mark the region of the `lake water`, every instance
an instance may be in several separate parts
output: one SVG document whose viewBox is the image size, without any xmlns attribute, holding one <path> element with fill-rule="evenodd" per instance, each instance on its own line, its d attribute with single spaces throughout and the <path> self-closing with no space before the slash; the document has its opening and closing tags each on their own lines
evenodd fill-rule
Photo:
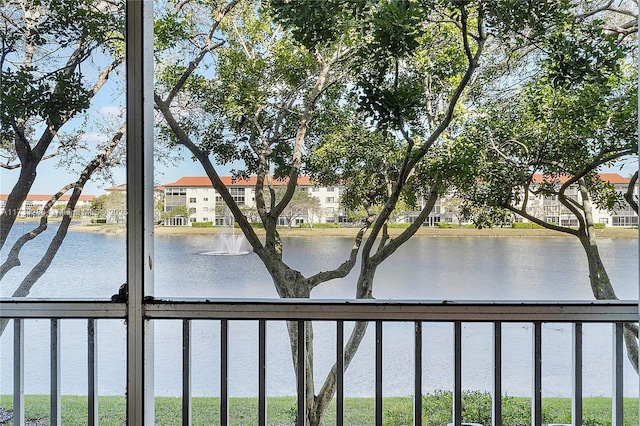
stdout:
<svg viewBox="0 0 640 426">
<path fill-rule="evenodd" d="M 374 294 L 380 299 L 557 300 L 591 300 L 586 259 L 576 238 L 433 238 L 413 238 L 378 270 Z M 193 236 L 157 236 L 155 242 L 155 285 L 157 297 L 266 298 L 277 297 L 270 278 L 255 254 L 237 256 L 210 256 L 205 253 L 221 249 L 221 236 L 197 235 Z M 70 233 L 54 263 L 32 290 L 30 297 L 110 298 L 125 279 L 125 237 L 120 235 Z M 413 324 L 384 324 L 384 395 L 409 395 L 412 391 Z M 558 324 L 543 325 L 543 393 L 551 397 L 571 394 L 571 327 Z M 257 323 L 231 322 L 231 394 L 238 397 L 257 394 Z M 531 326 L 527 324 L 504 324 L 504 389 L 508 395 L 529 395 L 531 391 Z M 353 242 L 346 237 L 285 238 L 285 260 L 306 274 L 342 263 Z M 125 328 L 122 321 L 99 321 L 99 393 L 104 394 L 125 394 Z M 424 331 L 424 392 L 453 387 L 453 340 L 451 324 L 426 324 Z M 155 321 L 156 372 L 155 381 L 156 395 L 180 395 L 181 365 L 181 323 L 177 321 Z M 218 395 L 219 321 L 193 321 L 194 378 L 192 389 L 195 395 Z M 611 338 L 610 325 L 585 325 L 585 394 L 609 396 L 611 387 Z M 606 266 L 620 299 L 638 299 L 638 240 L 604 239 L 598 242 Z M 491 385 L 491 341 L 489 324 L 465 324 L 463 338 L 463 387 L 471 389 L 489 389 Z M 63 323 L 62 391 L 67 394 L 86 393 L 86 322 L 66 319 Z M 48 393 L 48 321 L 26 320 L 26 393 Z M 284 323 L 275 322 L 268 325 L 268 391 L 270 395 L 294 395 L 295 386 Z M 372 371 L 374 338 L 371 328 L 360 350 L 346 374 L 346 394 L 352 396 L 373 395 L 375 387 Z M 335 351 L 335 324 L 316 323 L 317 387 L 332 363 Z M 0 394 L 11 393 L 11 352 L 12 330 L 10 326 L 0 339 Z M 313 291 L 312 298 L 353 298 L 356 275 L 352 274 L 345 279 L 326 283 Z M 22 267 L 13 269 L 0 283 L 0 296 L 8 297 L 45 244 L 39 243 L 37 250 L 24 254 Z M 638 395 L 637 376 L 626 364 L 625 392 L 629 397 Z"/>
</svg>

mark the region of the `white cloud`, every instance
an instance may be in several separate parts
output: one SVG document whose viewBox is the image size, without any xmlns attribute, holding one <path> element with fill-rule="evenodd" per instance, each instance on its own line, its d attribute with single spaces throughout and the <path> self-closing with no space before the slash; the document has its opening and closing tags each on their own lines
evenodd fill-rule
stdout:
<svg viewBox="0 0 640 426">
<path fill-rule="evenodd" d="M 110 106 L 106 106 L 100 107 L 97 109 L 97 113 L 103 115 L 114 117 L 118 117 L 123 115 L 124 113 L 124 108 L 123 108 L 119 106 L 112 105 Z"/>
<path fill-rule="evenodd" d="M 82 140 L 86 142 L 91 143 L 99 144 L 107 142 L 110 138 L 109 135 L 102 133 L 93 132 L 89 132 L 82 135 Z"/>
</svg>

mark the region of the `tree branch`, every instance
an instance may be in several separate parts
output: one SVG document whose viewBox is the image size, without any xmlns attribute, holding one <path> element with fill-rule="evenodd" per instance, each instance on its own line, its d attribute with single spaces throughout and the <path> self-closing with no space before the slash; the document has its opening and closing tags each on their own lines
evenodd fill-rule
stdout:
<svg viewBox="0 0 640 426">
<path fill-rule="evenodd" d="M 312 288 L 314 288 L 320 284 L 333 279 L 343 278 L 348 275 L 355 265 L 356 264 L 357 256 L 359 252 L 363 238 L 371 223 L 366 222 L 364 226 L 361 227 L 356 236 L 352 247 L 348 259 L 337 268 L 331 271 L 323 271 L 307 278 L 307 281 Z"/>
<path fill-rule="evenodd" d="M 80 191 L 76 196 L 71 198 L 67 204 L 66 211 L 73 211 L 82 189 L 86 183 L 94 173 L 105 165 L 106 161 L 121 141 L 126 131 L 126 124 L 125 122 L 115 134 L 107 146 L 87 164 L 76 181 L 66 185 L 49 199 L 43 208 L 39 226 L 19 238 L 12 247 L 5 261 L 0 267 L 0 281 L 11 268 L 21 265 L 20 264 L 19 255 L 21 250 L 26 243 L 34 239 L 40 234 L 47 229 L 50 210 L 59 199 L 63 195 L 71 189 Z M 13 294 L 14 297 L 19 297 L 26 296 L 39 277 L 39 275 L 34 279 L 25 281 Z M 53 253 L 57 252 L 57 246 Z"/>
<path fill-rule="evenodd" d="M 185 85 L 187 80 L 199 65 L 207 54 L 218 47 L 222 46 L 224 42 L 213 44 L 213 35 L 226 15 L 230 13 L 235 6 L 239 3 L 239 0 L 231 0 L 225 6 L 216 16 L 207 36 L 205 44 L 201 49 L 197 56 L 191 61 L 176 83 L 169 92 L 165 101 L 170 105 L 175 97 Z"/>
<path fill-rule="evenodd" d="M 202 151 L 190 138 L 186 132 L 181 127 L 171 112 L 169 104 L 161 99 L 158 94 L 154 94 L 155 103 L 158 109 L 162 114 L 167 123 L 176 136 L 180 144 L 184 146 L 199 160 L 203 167 L 213 186 L 223 199 L 233 215 L 235 220 L 239 225 L 255 252 L 261 257 L 266 255 L 263 245 L 255 232 L 226 187 L 218 175 L 207 154 Z"/>
<path fill-rule="evenodd" d="M 628 185 L 627 190 L 624 195 L 624 197 L 634 211 L 638 214 L 638 204 L 634 195 L 634 190 L 636 185 L 638 181 L 638 171 L 636 171 L 632 177 Z"/>
</svg>

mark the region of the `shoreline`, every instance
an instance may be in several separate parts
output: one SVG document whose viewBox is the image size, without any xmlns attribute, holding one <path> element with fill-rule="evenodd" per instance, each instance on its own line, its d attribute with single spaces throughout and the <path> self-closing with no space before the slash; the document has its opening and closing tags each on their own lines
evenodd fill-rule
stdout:
<svg viewBox="0 0 640 426">
<path fill-rule="evenodd" d="M 486 228 L 482 229 L 468 228 L 455 228 L 421 227 L 413 237 L 433 237 L 437 238 L 476 237 L 513 238 L 563 238 L 572 237 L 572 235 L 547 229 Z M 345 237 L 354 238 L 359 228 L 355 227 L 343 228 L 291 228 L 283 227 L 277 229 L 282 237 Z M 154 235 L 165 236 L 188 235 L 205 235 L 230 234 L 232 230 L 228 227 L 199 228 L 188 227 L 154 226 Z M 87 232 L 111 234 L 126 234 L 126 226 L 122 224 L 118 225 L 90 224 L 80 224 L 71 226 L 69 230 L 75 232 Z M 597 231 L 597 237 L 602 238 L 614 238 L 637 239 L 639 233 L 638 229 L 630 228 L 606 228 Z M 387 231 L 391 237 L 399 235 L 405 228 L 391 228 Z M 255 230 L 258 236 L 264 235 L 265 231 L 259 228 Z M 242 233 L 237 227 L 235 233 Z"/>
</svg>

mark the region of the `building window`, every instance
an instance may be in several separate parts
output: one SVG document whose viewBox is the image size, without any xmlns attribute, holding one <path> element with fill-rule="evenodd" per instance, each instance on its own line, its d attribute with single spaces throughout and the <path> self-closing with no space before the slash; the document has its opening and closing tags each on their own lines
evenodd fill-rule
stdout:
<svg viewBox="0 0 640 426">
<path fill-rule="evenodd" d="M 334 203 L 334 197 L 326 197 L 325 202 L 328 203 Z"/>
<path fill-rule="evenodd" d="M 189 203 L 196 203 L 196 199 L 195 197 L 191 197 L 190 199 L 189 197 Z"/>
<path fill-rule="evenodd" d="M 612 219 L 612 226 L 626 226 L 628 227 L 633 226 L 637 226 L 638 224 L 638 217 L 636 216 L 614 216 Z"/>
<path fill-rule="evenodd" d="M 313 186 L 315 187 L 312 187 L 312 192 L 319 192 L 319 188 L 317 186 Z"/>
<path fill-rule="evenodd" d="M 239 205 L 244 205 L 245 203 L 245 188 L 230 188 L 230 193 L 234 201 Z"/>
<path fill-rule="evenodd" d="M 176 206 L 182 206 L 186 205 L 186 188 L 166 188 L 165 193 L 165 211 L 169 211 L 173 210 Z"/>
<path fill-rule="evenodd" d="M 203 207 L 202 211 L 209 211 L 209 208 L 205 206 L 206 207 Z"/>
<path fill-rule="evenodd" d="M 560 222 L 560 226 L 567 227 L 575 227 L 579 226 L 577 218 L 571 217 L 561 217 Z"/>
<path fill-rule="evenodd" d="M 196 218 L 195 217 L 191 217 L 190 219 L 189 217 L 189 221 L 190 223 L 194 223 L 196 222 Z"/>
<path fill-rule="evenodd" d="M 186 195 L 186 188 L 167 188 L 165 194 L 168 195 Z"/>
<path fill-rule="evenodd" d="M 327 192 L 334 192 L 335 188 L 333 187 L 327 187 Z"/>
<path fill-rule="evenodd" d="M 555 225 L 559 224 L 559 217 L 557 216 L 547 216 L 546 221 L 548 223 L 557 224 Z"/>
<path fill-rule="evenodd" d="M 207 196 L 206 198 L 205 196 L 203 199 L 204 202 L 207 202 L 208 200 Z"/>
</svg>

